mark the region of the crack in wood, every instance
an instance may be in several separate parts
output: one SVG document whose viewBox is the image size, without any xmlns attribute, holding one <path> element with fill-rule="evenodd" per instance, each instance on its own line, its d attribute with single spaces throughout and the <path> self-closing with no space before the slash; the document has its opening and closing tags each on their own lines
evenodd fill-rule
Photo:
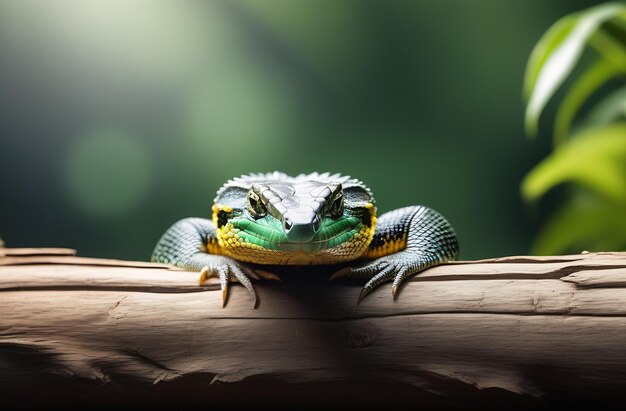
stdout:
<svg viewBox="0 0 626 411">
<path fill-rule="evenodd" d="M 442 314 L 454 316 L 459 315 L 481 315 L 537 317 L 561 317 L 566 316 L 584 318 L 626 318 L 626 313 L 605 313 L 601 314 L 587 313 L 571 313 L 573 307 L 559 311 L 546 312 L 510 311 L 449 310 L 431 311 L 417 311 L 401 312 L 390 314 L 374 314 L 370 313 L 360 316 L 339 316 L 331 318 L 313 317 L 292 317 L 270 316 L 255 317 L 237 316 L 210 316 L 205 318 L 211 321 L 231 321 L 235 320 L 246 321 L 254 320 L 255 321 L 272 321 L 276 320 L 281 321 L 307 321 L 323 323 L 350 322 L 378 318 L 398 318 L 418 316 L 440 315 Z"/>
<path fill-rule="evenodd" d="M 219 285 L 190 285 L 187 287 L 158 286 L 158 284 L 152 285 L 130 286 L 107 286 L 87 284 L 83 285 L 78 285 L 66 286 L 60 285 L 56 286 L 52 285 L 39 286 L 35 285 L 28 285 L 13 287 L 0 287 L 0 293 L 5 292 L 9 292 L 22 291 L 26 292 L 31 291 L 83 291 L 124 292 L 152 293 L 161 294 L 172 294 L 195 293 L 209 291 L 216 291 L 220 290 Z"/>
<path fill-rule="evenodd" d="M 115 311 L 118 307 L 128 296 L 127 295 L 123 295 L 108 311 L 108 318 L 113 319 L 118 319 L 122 317 L 115 315 L 114 316 Z"/>
<path fill-rule="evenodd" d="M 172 372 L 181 375 L 178 371 L 171 368 L 152 358 L 147 355 L 141 353 L 135 349 L 128 348 L 128 349 L 119 350 L 118 352 L 135 360 L 141 363 L 149 366 L 155 368 L 165 371 Z"/>
</svg>

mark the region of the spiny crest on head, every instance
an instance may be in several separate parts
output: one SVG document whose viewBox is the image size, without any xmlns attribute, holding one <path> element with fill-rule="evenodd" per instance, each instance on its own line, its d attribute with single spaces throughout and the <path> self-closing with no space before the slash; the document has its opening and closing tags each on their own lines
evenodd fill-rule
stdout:
<svg viewBox="0 0 626 411">
<path fill-rule="evenodd" d="M 227 190 L 233 188 L 238 188 L 244 190 L 249 190 L 253 183 L 270 183 L 275 182 L 296 183 L 310 180 L 331 183 L 342 183 L 344 190 L 356 187 L 364 189 L 373 200 L 373 194 L 369 188 L 360 180 L 338 173 L 332 174 L 328 172 L 322 173 L 315 172 L 308 174 L 300 174 L 294 177 L 288 175 L 282 172 L 275 171 L 267 173 L 255 173 L 245 174 L 228 180 L 218 191 L 214 201 L 217 202 L 218 198 Z"/>
<path fill-rule="evenodd" d="M 365 190 L 373 202 L 373 194 L 370 188 L 364 184 L 361 180 L 337 173 L 333 174 L 328 172 L 322 173 L 313 172 L 309 174 L 300 174 L 292 179 L 297 182 L 299 181 L 316 180 L 314 181 L 341 183 L 344 191 L 353 188 L 360 188 Z"/>
<path fill-rule="evenodd" d="M 218 189 L 214 202 L 217 202 L 219 197 L 223 195 L 226 190 L 234 188 L 239 188 L 243 190 L 249 190 L 252 184 L 261 182 L 274 181 L 289 181 L 291 177 L 281 172 L 276 171 L 268 173 L 254 173 L 246 174 L 230 179 Z"/>
</svg>

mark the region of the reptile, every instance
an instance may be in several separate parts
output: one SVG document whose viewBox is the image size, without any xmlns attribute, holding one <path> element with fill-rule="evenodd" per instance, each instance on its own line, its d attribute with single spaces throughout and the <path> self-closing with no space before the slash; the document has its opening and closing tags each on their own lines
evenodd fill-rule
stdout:
<svg viewBox="0 0 626 411">
<path fill-rule="evenodd" d="M 394 300 L 399 286 L 406 278 L 432 266 L 456 259 L 459 247 L 457 237 L 452 227 L 441 214 L 425 206 L 410 206 L 392 210 L 377 217 L 375 200 L 371 190 L 361 181 L 341 174 L 319 173 L 303 174 L 293 177 L 281 172 L 247 174 L 231 179 L 218 190 L 212 208 L 212 219 L 198 218 L 185 218 L 175 223 L 164 233 L 155 246 L 151 261 L 172 264 L 185 270 L 200 271 L 200 285 L 210 276 L 219 276 L 224 307 L 226 303 L 229 281 L 236 279 L 251 293 L 256 308 L 257 296 L 251 279 L 279 279 L 275 274 L 260 268 L 264 265 L 288 265 L 339 264 L 339 269 L 329 279 L 350 278 L 367 280 L 360 293 L 357 304 L 371 291 L 384 282 L 393 281 L 391 289 Z"/>
</svg>

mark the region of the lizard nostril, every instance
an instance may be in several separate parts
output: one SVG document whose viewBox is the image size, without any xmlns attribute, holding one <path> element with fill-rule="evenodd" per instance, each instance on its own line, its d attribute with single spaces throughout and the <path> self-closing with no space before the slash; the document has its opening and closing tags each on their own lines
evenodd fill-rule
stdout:
<svg viewBox="0 0 626 411">
<path fill-rule="evenodd" d="M 320 219 L 318 215 L 316 215 L 313 220 L 312 225 L 313 230 L 316 234 L 319 231 L 320 227 Z"/>
<path fill-rule="evenodd" d="M 283 218 L 283 227 L 285 231 L 286 232 L 287 232 L 292 228 L 293 224 L 291 220 L 287 217 Z"/>
</svg>

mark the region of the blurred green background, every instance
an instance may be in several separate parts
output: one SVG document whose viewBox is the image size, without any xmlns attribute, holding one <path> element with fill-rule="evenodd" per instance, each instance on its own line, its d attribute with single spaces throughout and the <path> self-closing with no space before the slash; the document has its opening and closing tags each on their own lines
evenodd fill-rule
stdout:
<svg viewBox="0 0 626 411">
<path fill-rule="evenodd" d="M 411 204 L 425 204 L 442 212 L 456 228 L 461 244 L 461 258 L 470 259 L 526 253 L 544 215 L 524 205 L 518 188 L 523 176 L 551 150 L 549 136 L 531 142 L 524 136 L 522 88 L 525 66 L 534 44 L 558 18 L 597 2 L 548 0 L 402 1 L 179 1 L 151 0 L 69 1 L 0 0 L 0 235 L 9 246 L 64 246 L 77 248 L 81 255 L 147 260 L 158 237 L 174 221 L 185 216 L 209 216 L 214 193 L 228 178 L 250 172 L 280 170 L 293 174 L 315 171 L 341 172 L 362 179 L 374 190 L 380 212 Z"/>
</svg>

